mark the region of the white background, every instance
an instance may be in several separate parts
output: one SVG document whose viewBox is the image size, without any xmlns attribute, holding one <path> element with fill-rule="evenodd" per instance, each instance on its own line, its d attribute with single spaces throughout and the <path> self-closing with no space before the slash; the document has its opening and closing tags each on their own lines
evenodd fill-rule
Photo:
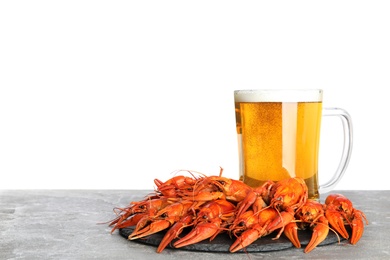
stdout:
<svg viewBox="0 0 390 260">
<path fill-rule="evenodd" d="M 354 144 L 350 164 L 337 189 L 389 189 L 389 183 L 384 179 L 389 173 L 389 153 L 388 94 L 390 83 L 390 5 L 387 1 L 230 1 L 0 1 L 0 189 L 154 189 L 153 178 L 164 180 L 172 177 L 172 172 L 179 169 L 195 170 L 207 174 L 218 174 L 221 165 L 227 177 L 238 178 L 238 162 L 232 90 L 254 88 L 322 88 L 324 92 L 324 106 L 341 107 L 347 110 L 353 118 Z M 322 183 L 335 171 L 341 151 L 342 134 L 340 120 L 323 119 L 321 145 L 320 174 Z"/>
</svg>

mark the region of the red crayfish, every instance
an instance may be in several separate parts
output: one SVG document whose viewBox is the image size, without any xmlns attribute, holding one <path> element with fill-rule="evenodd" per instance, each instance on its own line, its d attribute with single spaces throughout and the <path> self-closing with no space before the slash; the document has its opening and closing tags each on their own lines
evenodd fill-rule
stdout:
<svg viewBox="0 0 390 260">
<path fill-rule="evenodd" d="M 134 230 L 129 236 L 130 240 L 138 239 L 164 230 L 165 234 L 156 251 L 161 253 L 170 243 L 173 247 L 180 248 L 207 239 L 211 240 L 221 233 L 228 233 L 234 241 L 230 247 L 230 252 L 235 252 L 243 249 L 258 239 L 276 232 L 274 239 L 278 239 L 283 233 L 296 248 L 302 247 L 298 237 L 298 229 L 312 229 L 312 237 L 304 252 L 308 253 L 321 243 L 328 236 L 329 230 L 333 230 L 343 238 L 349 239 L 349 234 L 344 226 L 349 226 L 352 231 L 350 243 L 355 245 L 362 236 L 364 229 L 364 222 L 368 222 L 363 212 L 354 208 L 351 201 L 341 194 L 333 194 L 328 196 L 323 204 L 317 201 L 308 199 L 307 186 L 302 178 L 290 178 L 276 182 L 269 181 L 256 188 L 252 188 L 241 181 L 222 177 L 222 168 L 220 174 L 216 176 L 195 175 L 190 172 L 190 176 L 178 175 L 164 182 L 155 178 L 156 190 L 152 195 L 146 196 L 143 200 L 130 203 L 126 208 L 114 208 L 117 217 L 109 222 L 109 226 L 113 226 L 111 232 L 126 227 L 134 226 Z M 179 237 L 184 229 L 191 229 L 185 236 Z"/>
</svg>

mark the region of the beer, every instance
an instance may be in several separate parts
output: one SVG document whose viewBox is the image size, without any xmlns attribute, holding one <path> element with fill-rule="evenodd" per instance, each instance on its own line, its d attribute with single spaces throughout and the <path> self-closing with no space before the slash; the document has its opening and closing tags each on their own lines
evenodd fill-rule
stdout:
<svg viewBox="0 0 390 260">
<path fill-rule="evenodd" d="M 240 179 L 250 186 L 255 187 L 259 186 L 268 180 L 278 181 L 290 177 L 300 177 L 304 179 L 308 187 L 309 193 L 309 198 L 319 199 L 318 170 L 318 160 L 321 122 L 322 114 L 322 90 L 276 91 L 261 90 L 259 91 L 235 91 L 236 128 L 238 136 L 240 164 Z"/>
</svg>

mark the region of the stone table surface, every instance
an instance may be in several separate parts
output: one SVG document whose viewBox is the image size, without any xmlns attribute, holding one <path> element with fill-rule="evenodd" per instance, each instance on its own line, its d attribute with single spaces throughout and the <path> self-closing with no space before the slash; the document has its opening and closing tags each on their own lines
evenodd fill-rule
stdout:
<svg viewBox="0 0 390 260">
<path fill-rule="evenodd" d="M 367 216 L 369 223 L 366 227 L 362 239 L 355 245 L 349 244 L 346 240 L 334 244 L 318 247 L 308 254 L 303 253 L 303 249 L 292 248 L 283 250 L 259 253 L 223 253 L 195 252 L 176 249 L 167 249 L 158 254 L 155 247 L 127 240 L 121 236 L 117 231 L 110 235 L 111 228 L 106 224 L 100 224 L 114 218 L 113 207 L 123 207 L 134 201 L 141 199 L 151 191 L 139 190 L 0 190 L 0 259 L 156 259 L 221 259 L 225 260 L 234 259 L 376 259 L 390 259 L 390 190 L 380 191 L 334 191 L 350 198 L 356 208 L 362 210 Z"/>
</svg>

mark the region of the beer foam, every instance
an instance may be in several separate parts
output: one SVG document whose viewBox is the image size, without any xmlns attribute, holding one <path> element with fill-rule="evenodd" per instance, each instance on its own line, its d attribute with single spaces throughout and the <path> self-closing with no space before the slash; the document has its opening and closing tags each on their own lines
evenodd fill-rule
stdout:
<svg viewBox="0 0 390 260">
<path fill-rule="evenodd" d="M 253 90 L 238 90 L 234 91 L 235 102 L 322 102 L 323 91 L 320 89 L 255 89 Z"/>
</svg>

